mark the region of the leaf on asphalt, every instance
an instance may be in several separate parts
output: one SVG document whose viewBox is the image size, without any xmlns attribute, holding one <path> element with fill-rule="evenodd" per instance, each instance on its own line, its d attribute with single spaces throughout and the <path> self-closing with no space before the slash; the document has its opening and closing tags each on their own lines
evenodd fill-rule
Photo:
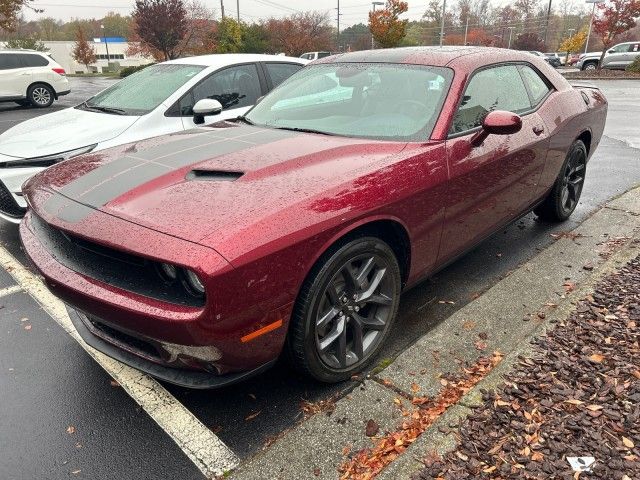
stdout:
<svg viewBox="0 0 640 480">
<path fill-rule="evenodd" d="M 439 300 L 438 303 L 441 304 L 455 304 L 455 302 L 450 300 Z"/>
<path fill-rule="evenodd" d="M 604 356 L 600 354 L 593 354 L 587 358 L 592 362 L 596 363 L 600 363 L 604 360 Z"/>
<path fill-rule="evenodd" d="M 112 379 L 110 381 L 110 385 L 113 387 L 120 387 L 120 385 L 116 380 Z"/>
<path fill-rule="evenodd" d="M 248 421 L 249 421 L 255 418 L 259 415 L 260 415 L 261 411 L 262 410 L 259 410 L 255 412 L 250 414 L 243 420 Z"/>
<path fill-rule="evenodd" d="M 471 330 L 475 328 L 476 326 L 476 322 L 470 320 L 466 320 L 468 321 L 463 322 L 462 327 L 465 330 Z"/>
<path fill-rule="evenodd" d="M 327 399 L 319 400 L 315 402 L 311 402 L 306 400 L 302 400 L 300 409 L 301 408 L 306 418 L 307 418 L 318 413 L 325 412 L 329 414 L 335 410 L 335 401 L 332 397 Z"/>
<path fill-rule="evenodd" d="M 487 346 L 487 343 L 481 340 L 477 340 L 474 344 L 476 349 L 481 351 L 486 350 Z"/>
<path fill-rule="evenodd" d="M 32 326 L 30 325 L 25 325 L 24 328 L 24 330 L 28 330 L 27 331 L 32 329 Z"/>
<path fill-rule="evenodd" d="M 565 293 L 569 293 L 573 291 L 575 288 L 575 284 L 574 282 L 566 281 L 563 285 L 565 292 Z"/>
<path fill-rule="evenodd" d="M 321 472 L 320 468 L 316 467 L 313 470 L 314 477 L 315 476 L 320 476 Z"/>
<path fill-rule="evenodd" d="M 71 474 L 76 475 L 80 473 L 81 471 L 81 469 L 76 469 L 78 470 L 74 470 L 70 472 Z"/>
<path fill-rule="evenodd" d="M 74 434 L 76 431 L 75 427 L 73 425 L 69 425 L 66 430 L 67 433 L 70 434 Z"/>
<path fill-rule="evenodd" d="M 631 439 L 628 438 L 623 436 L 622 439 L 624 446 L 630 449 L 634 448 L 635 444 L 634 443 Z"/>
<path fill-rule="evenodd" d="M 375 436 L 378 432 L 380 428 L 378 424 L 372 419 L 369 419 L 366 424 L 365 432 L 366 436 L 371 437 Z"/>
<path fill-rule="evenodd" d="M 414 394 L 419 392 L 420 390 L 420 386 L 414 382 L 414 383 L 411 384 L 411 389 Z"/>
</svg>

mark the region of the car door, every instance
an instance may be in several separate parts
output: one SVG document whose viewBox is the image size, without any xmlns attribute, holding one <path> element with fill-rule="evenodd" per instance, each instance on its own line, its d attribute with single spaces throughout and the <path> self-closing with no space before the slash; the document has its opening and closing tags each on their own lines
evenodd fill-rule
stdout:
<svg viewBox="0 0 640 480">
<path fill-rule="evenodd" d="M 23 76 L 28 75 L 20 60 L 20 55 L 13 53 L 2 53 L 0 56 L 0 98 L 13 98 L 24 97 L 26 94 L 26 87 L 22 88 L 25 82 Z"/>
<path fill-rule="evenodd" d="M 629 47 L 622 60 L 622 64 L 621 66 L 626 68 L 629 65 L 640 55 L 640 43 L 633 43 L 628 45 Z"/>
<path fill-rule="evenodd" d="M 630 44 L 620 44 L 615 46 L 608 50 L 604 59 L 603 60 L 603 67 L 610 68 L 622 68 L 624 67 Z"/>
<path fill-rule="evenodd" d="M 447 160 L 449 171 L 449 193 L 439 263 L 456 256 L 527 209 L 536 199 L 537 184 L 543 169 L 548 145 L 548 138 L 544 123 L 536 111 L 522 76 L 521 65 L 505 64 L 481 69 L 475 72 L 469 81 L 454 117 L 447 142 Z M 471 140 L 480 129 L 483 120 L 487 113 L 496 110 L 507 110 L 522 116 L 522 127 L 519 132 L 509 135 L 489 135 L 480 146 L 473 146 Z"/>
<path fill-rule="evenodd" d="M 235 118 L 246 113 L 265 92 L 264 80 L 261 76 L 255 63 L 248 64 L 234 65 L 217 71 L 206 78 L 193 87 L 189 92 L 180 99 L 177 106 L 172 107 L 172 111 L 178 111 L 182 119 L 184 130 L 196 127 L 193 115 L 193 107 L 199 100 L 207 98 L 218 100 L 224 108 L 219 115 L 206 116 L 204 125 L 227 119 Z"/>
</svg>

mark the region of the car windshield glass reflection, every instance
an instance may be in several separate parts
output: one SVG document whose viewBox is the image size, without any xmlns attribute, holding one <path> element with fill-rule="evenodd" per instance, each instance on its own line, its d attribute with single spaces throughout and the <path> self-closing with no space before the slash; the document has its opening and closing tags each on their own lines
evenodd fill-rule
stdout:
<svg viewBox="0 0 640 480">
<path fill-rule="evenodd" d="M 452 74 L 450 69 L 438 67 L 392 64 L 332 63 L 306 67 L 279 86 L 252 110 L 246 117 L 254 124 L 276 128 L 309 131 L 342 136 L 410 141 L 425 140 L 430 135 L 448 90 Z"/>
<path fill-rule="evenodd" d="M 150 66 L 133 74 L 91 98 L 80 107 L 82 108 L 116 114 L 135 115 L 144 115 L 157 107 L 179 88 L 205 68 L 197 65 L 162 64 Z"/>
</svg>

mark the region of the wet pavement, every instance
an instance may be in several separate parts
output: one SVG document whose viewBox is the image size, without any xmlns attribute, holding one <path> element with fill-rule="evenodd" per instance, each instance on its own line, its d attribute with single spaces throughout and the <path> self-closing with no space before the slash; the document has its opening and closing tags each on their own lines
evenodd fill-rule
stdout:
<svg viewBox="0 0 640 480">
<path fill-rule="evenodd" d="M 38 305 L 22 292 L 0 297 L 0 413 L 0 472 L 3 478 L 60 478 L 68 475 L 80 478 L 203 478 L 173 442 L 121 389 L 111 385 L 108 377 Z M 552 226 L 539 222 L 530 214 L 491 237 L 470 253 L 403 296 L 397 326 L 379 359 L 392 358 L 440 322 L 553 241 L 550 233 L 572 229 L 602 204 L 640 182 L 640 132 L 631 130 L 629 119 L 640 115 L 640 82 L 628 81 L 596 82 L 609 98 L 611 105 L 605 136 L 590 163 L 580 205 L 570 220 L 561 226 Z M 319 385 L 299 377 L 281 364 L 270 371 L 238 385 L 218 391 L 192 391 L 167 385 L 168 390 L 242 458 L 255 454 L 268 442 L 302 418 L 301 399 L 316 400 L 342 394 L 355 386 L 349 382 L 336 386 Z M 105 79 L 73 79 L 73 93 L 53 108 L 78 103 L 104 86 Z M 25 262 L 14 225 L 0 222 L 0 243 L 21 262 Z M 45 113 L 30 109 L 0 106 L 0 131 L 25 117 Z M 5 272 L 0 271 L 0 290 L 13 284 Z M 74 426 L 74 433 L 67 433 L 68 426 Z M 439 300 L 456 302 L 440 304 Z"/>
</svg>

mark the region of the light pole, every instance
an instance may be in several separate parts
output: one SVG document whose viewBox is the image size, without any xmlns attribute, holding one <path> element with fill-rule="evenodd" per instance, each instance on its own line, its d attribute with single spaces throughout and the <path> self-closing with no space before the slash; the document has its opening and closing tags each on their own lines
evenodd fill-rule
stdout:
<svg viewBox="0 0 640 480">
<path fill-rule="evenodd" d="M 552 0 L 549 0 L 549 1 L 545 22 L 544 35 L 544 39 L 545 49 L 547 46 L 547 42 L 548 28 L 552 5 Z"/>
<path fill-rule="evenodd" d="M 512 38 L 512 33 L 515 28 L 516 27 L 511 26 L 509 28 L 508 26 L 509 32 L 508 49 L 510 49 Z"/>
<path fill-rule="evenodd" d="M 340 4 L 340 0 L 337 0 L 337 38 L 336 36 L 337 48 L 339 52 L 340 50 Z"/>
<path fill-rule="evenodd" d="M 445 10 L 446 12 L 446 0 L 443 0 L 442 15 L 441 21 L 440 40 L 440 47 L 444 46 L 443 45 L 444 35 Z"/>
<path fill-rule="evenodd" d="M 465 47 L 467 44 L 467 39 L 469 20 L 469 15 L 467 13 L 467 15 L 465 26 L 464 41 L 463 43 Z"/>
<path fill-rule="evenodd" d="M 240 0 L 237 0 L 237 19 L 238 25 L 240 22 Z"/>
<path fill-rule="evenodd" d="M 372 4 L 373 12 L 377 11 L 376 10 L 376 6 L 380 6 L 384 5 L 384 2 L 378 1 L 373 1 Z M 373 33 L 371 35 L 371 49 L 374 49 L 375 47 Z"/>
<path fill-rule="evenodd" d="M 588 50 L 589 41 L 591 33 L 592 28 L 592 24 L 594 19 L 596 4 L 599 3 L 603 3 L 604 0 L 586 0 L 586 3 L 591 3 L 593 4 L 591 17 L 586 41 L 584 53 L 586 54 Z"/>
<path fill-rule="evenodd" d="M 106 37 L 105 28 L 103 24 L 101 24 L 100 27 L 103 35 L 103 39 L 105 44 L 107 61 L 107 71 L 109 67 L 109 58 L 108 42 Z"/>
</svg>

